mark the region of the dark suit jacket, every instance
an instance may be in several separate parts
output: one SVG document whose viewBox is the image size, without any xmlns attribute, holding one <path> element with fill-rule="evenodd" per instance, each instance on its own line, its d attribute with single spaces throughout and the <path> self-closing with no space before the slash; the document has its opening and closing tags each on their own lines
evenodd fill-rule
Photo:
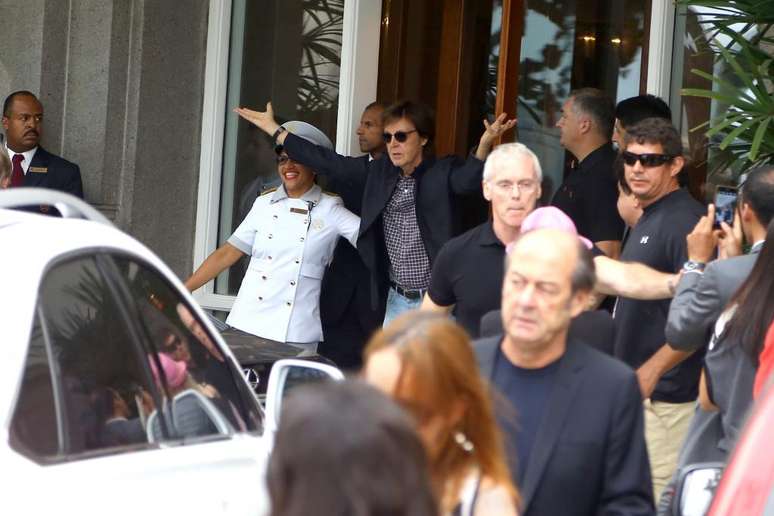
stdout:
<svg viewBox="0 0 774 516">
<path fill-rule="evenodd" d="M 557 374 L 557 384 L 553 390 L 531 452 L 523 483 L 519 487 L 522 498 L 521 516 L 563 515 L 648 515 L 654 513 L 650 467 L 644 437 L 643 409 L 639 386 L 634 372 L 624 364 L 577 341 L 569 342 Z M 474 347 L 481 372 L 488 379 L 492 380 L 501 337 L 476 340 Z M 507 446 L 514 440 L 507 435 L 513 428 L 503 428 Z"/>
<path fill-rule="evenodd" d="M 27 173 L 25 176 L 23 186 L 46 188 L 57 190 L 83 198 L 83 189 L 79 166 L 51 153 L 39 146 L 34 155 Z"/>
<path fill-rule="evenodd" d="M 341 156 L 331 150 L 313 144 L 292 134 L 288 134 L 284 142 L 285 149 L 291 159 L 311 167 L 317 173 L 331 177 L 356 191 L 362 192 L 362 206 L 360 232 L 357 246 L 360 255 L 371 273 L 372 285 L 372 306 L 382 309 L 386 301 L 389 277 L 389 265 L 382 225 L 382 213 L 392 195 L 401 170 L 392 164 L 387 155 L 370 163 L 361 159 Z M 415 201 L 418 225 L 431 265 L 442 245 L 452 237 L 460 232 L 461 226 L 455 199 L 456 195 L 480 194 L 483 168 L 483 162 L 472 156 L 465 160 L 455 157 L 447 157 L 439 159 L 426 158 L 413 174 L 417 181 Z"/>
<path fill-rule="evenodd" d="M 382 312 L 372 309 L 370 299 L 370 274 L 355 248 L 343 238 L 339 238 L 334 253 L 332 262 L 326 270 L 322 280 L 320 300 L 320 314 L 326 341 L 323 348 L 354 347 L 362 347 L 371 332 L 379 327 L 384 317 Z M 323 187 L 342 197 L 345 207 L 357 215 L 361 215 L 362 197 L 362 190 L 353 188 L 351 184 L 332 177 L 326 177 Z M 362 332 L 355 334 L 333 331 L 343 323 L 352 323 L 346 319 L 355 317 Z M 337 339 L 345 338 L 349 342 L 328 342 L 331 334 Z M 355 158 L 367 166 L 369 156 Z"/>
</svg>

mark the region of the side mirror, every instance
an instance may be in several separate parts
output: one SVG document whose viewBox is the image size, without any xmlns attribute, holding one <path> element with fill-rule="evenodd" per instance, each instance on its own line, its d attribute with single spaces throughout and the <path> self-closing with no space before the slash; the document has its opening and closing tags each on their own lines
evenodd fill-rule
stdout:
<svg viewBox="0 0 774 516">
<path fill-rule="evenodd" d="M 278 426 L 282 402 L 286 395 L 294 388 L 301 385 L 326 381 L 340 381 L 344 379 L 343 373 L 335 367 L 315 362 L 293 359 L 284 359 L 276 362 L 273 366 L 270 373 L 267 388 L 265 410 L 266 414 L 265 431 L 273 435 Z"/>
<path fill-rule="evenodd" d="M 676 493 L 673 503 L 673 514 L 680 516 L 704 516 L 709 510 L 716 490 L 721 478 L 724 467 L 723 463 L 702 463 L 686 466 L 680 472 Z"/>
</svg>

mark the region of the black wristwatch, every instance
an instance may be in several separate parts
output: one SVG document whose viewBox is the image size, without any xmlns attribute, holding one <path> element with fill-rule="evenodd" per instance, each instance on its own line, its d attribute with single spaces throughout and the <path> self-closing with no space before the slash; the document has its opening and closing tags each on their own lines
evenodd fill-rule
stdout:
<svg viewBox="0 0 774 516">
<path fill-rule="evenodd" d="M 280 125 L 277 130 L 273 133 L 272 137 L 272 141 L 276 142 L 277 139 L 280 134 L 286 131 L 286 128 Z"/>
<path fill-rule="evenodd" d="M 706 265 L 706 263 L 692 260 L 688 260 L 683 264 L 682 271 L 685 272 L 690 272 L 694 271 L 699 272 L 704 272 Z"/>
</svg>

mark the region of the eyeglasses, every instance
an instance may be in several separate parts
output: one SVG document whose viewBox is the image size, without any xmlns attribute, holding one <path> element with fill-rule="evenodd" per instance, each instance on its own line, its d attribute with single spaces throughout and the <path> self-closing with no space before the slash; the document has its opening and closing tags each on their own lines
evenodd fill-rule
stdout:
<svg viewBox="0 0 774 516">
<path fill-rule="evenodd" d="M 290 158 L 286 155 L 281 155 L 277 157 L 277 161 L 278 165 L 282 166 L 288 163 L 289 160 L 290 162 Z"/>
<path fill-rule="evenodd" d="M 384 132 L 383 135 L 383 139 L 386 145 L 392 142 L 393 137 L 397 142 L 402 143 L 406 142 L 408 135 L 412 133 L 417 132 L 417 129 L 409 131 L 397 131 L 393 134 L 394 133 Z"/>
<path fill-rule="evenodd" d="M 648 154 L 638 154 L 626 151 L 622 153 L 623 160 L 627 166 L 634 166 L 638 160 L 641 163 L 643 167 L 657 167 L 669 162 L 676 157 L 672 155 L 646 153 Z"/>
<path fill-rule="evenodd" d="M 495 189 L 504 194 L 508 194 L 512 193 L 515 187 L 519 193 L 530 194 L 536 190 L 538 182 L 526 180 L 522 181 L 515 182 L 507 181 L 499 181 L 494 184 Z"/>
</svg>

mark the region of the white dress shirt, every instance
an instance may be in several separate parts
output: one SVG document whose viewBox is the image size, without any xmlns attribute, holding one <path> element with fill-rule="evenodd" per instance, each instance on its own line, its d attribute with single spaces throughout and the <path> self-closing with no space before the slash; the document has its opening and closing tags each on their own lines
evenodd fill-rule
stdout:
<svg viewBox="0 0 774 516">
<path fill-rule="evenodd" d="M 229 316 L 226 323 L 238 329 L 265 338 L 281 342 L 315 343 L 323 339 L 319 312 L 319 301 L 322 277 L 326 266 L 330 263 L 338 237 L 342 236 L 355 245 L 357 239 L 360 219 L 345 208 L 340 197 L 323 193 L 319 186 L 315 185 L 300 198 L 289 198 L 283 186 L 258 197 L 249 213 L 227 242 L 252 257 Z"/>
<path fill-rule="evenodd" d="M 17 154 L 21 154 L 24 156 L 24 160 L 22 160 L 21 165 L 24 175 L 26 176 L 28 170 L 32 160 L 37 150 L 37 146 L 29 150 L 22 153 L 16 153 L 6 146 L 5 147 L 8 155 L 13 164 L 13 157 Z"/>
</svg>

